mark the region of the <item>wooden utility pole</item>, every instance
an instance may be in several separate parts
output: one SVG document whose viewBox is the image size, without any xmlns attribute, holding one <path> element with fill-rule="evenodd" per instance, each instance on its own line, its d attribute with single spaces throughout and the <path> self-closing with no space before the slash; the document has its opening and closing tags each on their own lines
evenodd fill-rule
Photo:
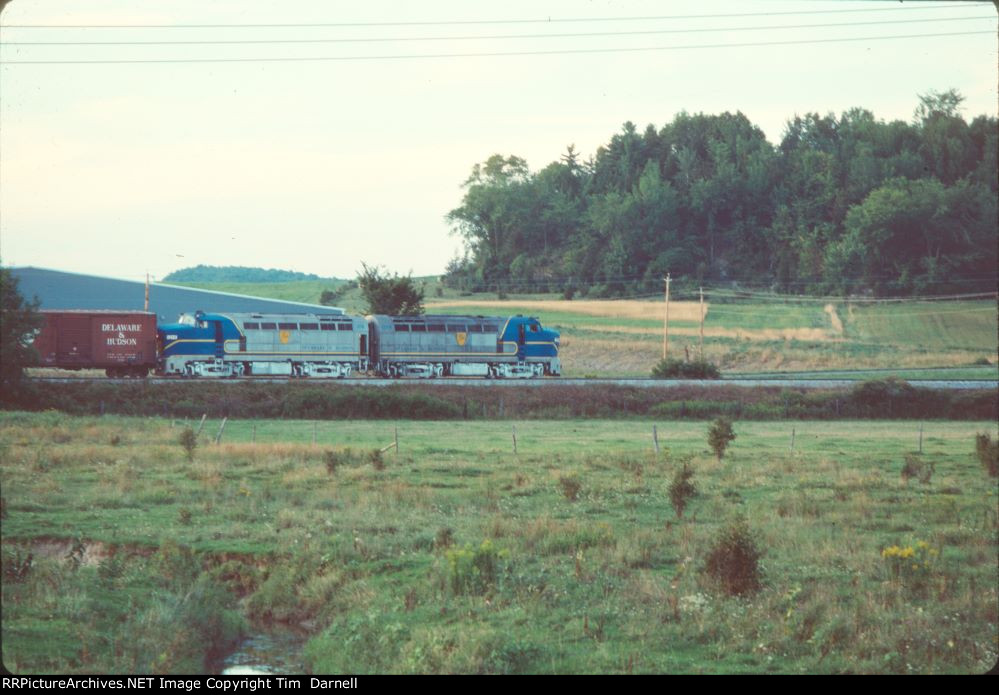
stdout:
<svg viewBox="0 0 999 695">
<path fill-rule="evenodd" d="M 704 328 L 704 302 L 703 287 L 699 287 L 700 301 L 700 321 L 699 344 L 699 361 L 704 362 L 703 350 Z"/>
<path fill-rule="evenodd" d="M 664 362 L 668 356 L 668 323 L 669 309 L 670 287 L 670 276 L 669 272 L 664 279 L 665 285 L 665 303 L 664 326 L 663 358 Z"/>
</svg>

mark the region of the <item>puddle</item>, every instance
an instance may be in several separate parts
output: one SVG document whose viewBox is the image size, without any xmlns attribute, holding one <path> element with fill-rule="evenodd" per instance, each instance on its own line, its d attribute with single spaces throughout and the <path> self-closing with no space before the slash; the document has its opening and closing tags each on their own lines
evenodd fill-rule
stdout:
<svg viewBox="0 0 999 695">
<path fill-rule="evenodd" d="M 244 639 L 235 650 L 215 665 L 212 670 L 219 672 L 223 675 L 293 675 L 306 673 L 302 656 L 306 639 L 303 635 L 290 631 L 277 631 L 251 634 Z"/>
</svg>

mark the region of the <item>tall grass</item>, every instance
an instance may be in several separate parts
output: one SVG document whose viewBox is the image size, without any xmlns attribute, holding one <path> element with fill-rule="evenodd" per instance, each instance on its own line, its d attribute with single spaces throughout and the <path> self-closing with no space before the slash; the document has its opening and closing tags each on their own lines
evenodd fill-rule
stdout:
<svg viewBox="0 0 999 695">
<path fill-rule="evenodd" d="M 974 452 L 975 432 L 996 433 L 993 422 L 938 423 L 925 427 L 921 460 L 934 465 L 926 484 L 905 483 L 900 473 L 917 446 L 918 429 L 895 422 L 798 422 L 793 452 L 787 423 L 744 422 L 720 464 L 706 446 L 704 423 L 660 423 L 661 454 L 654 453 L 648 421 L 518 421 L 518 455 L 511 451 L 508 423 L 358 422 L 230 421 L 221 446 L 203 441 L 193 462 L 187 460 L 168 419 L 75 418 L 56 413 L 0 413 L 0 473 L 7 516 L 2 524 L 4 664 L 20 672 L 201 671 L 207 654 L 226 649 L 247 622 L 288 624 L 310 634 L 303 658 L 312 672 L 469 673 L 781 672 L 964 673 L 985 671 L 996 660 L 998 533 L 995 480 L 981 469 Z M 707 566 L 731 522 L 743 517 L 759 555 L 756 589 L 733 596 Z M 697 469 L 697 491 L 679 518 L 670 507 L 670 486 L 686 463 Z M 380 471 L 363 454 L 383 445 L 398 426 L 401 452 L 385 453 Z M 573 500 L 560 480 L 576 478 L 582 484 Z M 919 568 L 892 564 L 919 556 Z M 329 452 L 336 453 L 335 473 L 328 472 Z"/>
</svg>

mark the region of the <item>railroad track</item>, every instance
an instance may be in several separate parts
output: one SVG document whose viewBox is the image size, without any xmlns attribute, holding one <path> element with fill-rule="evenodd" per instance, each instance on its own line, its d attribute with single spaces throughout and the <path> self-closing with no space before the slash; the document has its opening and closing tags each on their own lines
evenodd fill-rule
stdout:
<svg viewBox="0 0 999 695">
<path fill-rule="evenodd" d="M 551 386 L 625 387 L 642 388 L 672 388 L 686 386 L 713 388 L 730 386 L 813 389 L 849 388 L 861 382 L 855 379 L 833 378 L 780 379 L 764 378 L 739 378 L 712 380 L 629 378 L 620 379 L 602 378 L 487 379 L 472 377 L 457 377 L 441 379 L 394 379 L 359 377 L 343 379 L 318 379 L 256 376 L 239 378 L 193 379 L 153 377 L 146 379 L 94 377 L 32 377 L 32 381 L 42 383 L 103 383 L 124 384 L 145 383 L 154 386 L 181 383 L 306 383 L 318 386 L 325 385 L 382 387 L 396 385 L 419 385 L 431 388 L 454 386 L 472 388 L 495 387 L 513 388 L 517 387 L 540 388 Z M 999 380 L 921 380 L 912 382 L 913 386 L 936 390 L 999 390 Z"/>
</svg>

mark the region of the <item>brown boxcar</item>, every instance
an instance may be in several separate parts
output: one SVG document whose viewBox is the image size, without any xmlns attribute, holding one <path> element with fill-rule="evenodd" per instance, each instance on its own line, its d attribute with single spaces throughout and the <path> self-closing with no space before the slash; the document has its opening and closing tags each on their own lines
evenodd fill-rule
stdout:
<svg viewBox="0 0 999 695">
<path fill-rule="evenodd" d="M 45 321 L 34 342 L 41 366 L 76 370 L 81 369 L 104 369 L 108 376 L 146 376 L 156 365 L 156 314 L 146 312 L 64 310 L 42 310 Z"/>
</svg>

